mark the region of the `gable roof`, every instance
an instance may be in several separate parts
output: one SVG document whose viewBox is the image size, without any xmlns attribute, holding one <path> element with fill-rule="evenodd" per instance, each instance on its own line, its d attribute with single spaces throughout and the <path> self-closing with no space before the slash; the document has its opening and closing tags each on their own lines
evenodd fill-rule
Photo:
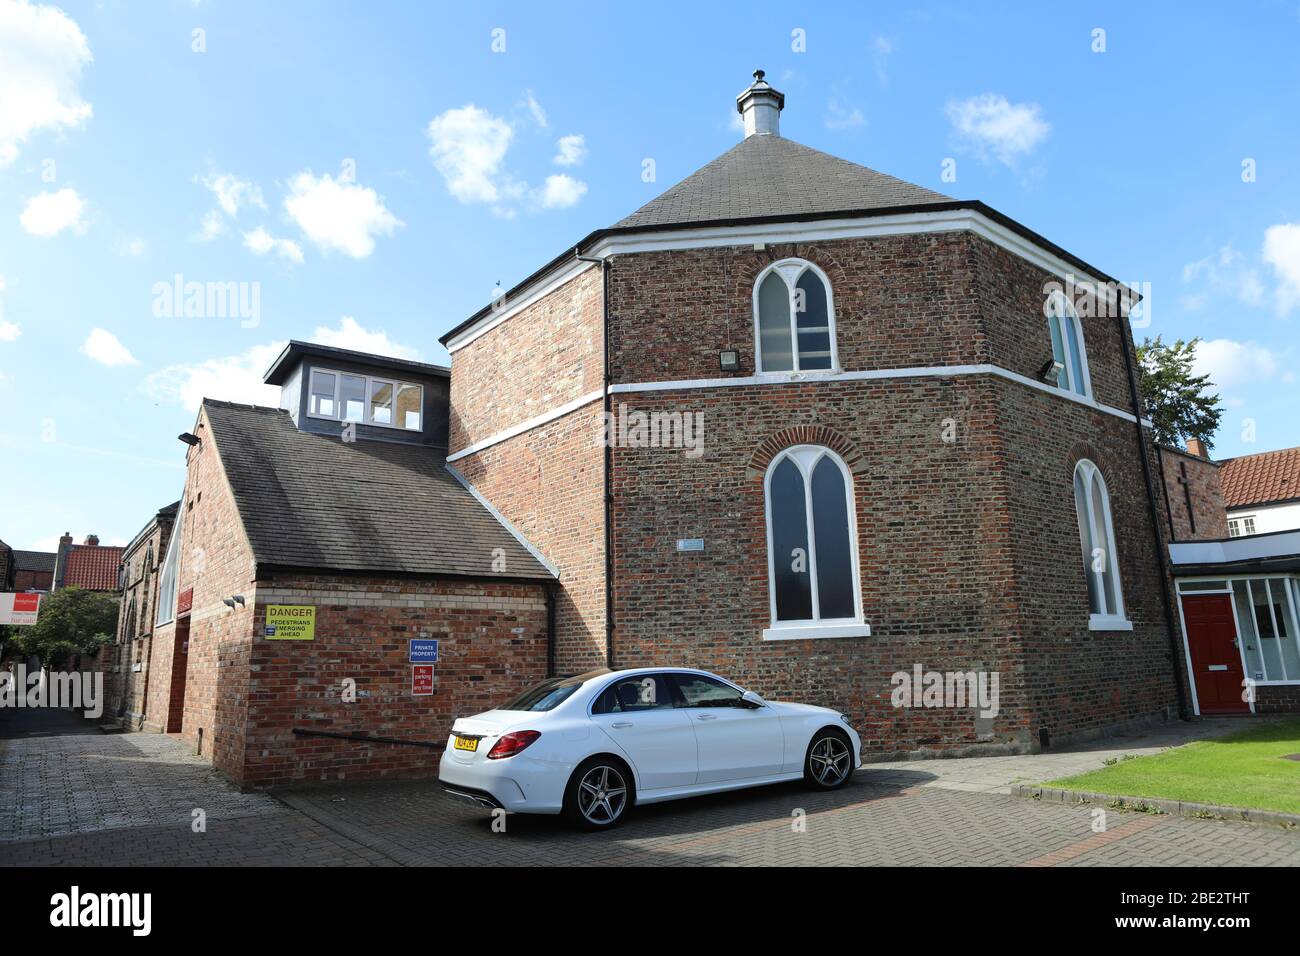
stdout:
<svg viewBox="0 0 1300 956">
<path fill-rule="evenodd" d="M 1225 504 L 1229 509 L 1300 499 L 1300 447 L 1296 447 L 1225 460 L 1219 472 L 1223 488 Z"/>
<path fill-rule="evenodd" d="M 205 399 L 203 405 L 256 561 L 260 565 L 366 572 L 465 575 L 510 579 L 553 579 L 553 575 L 445 469 L 445 455 L 430 447 L 370 440 L 347 443 L 337 438 L 297 430 L 287 411 Z M 506 572 L 492 569 L 495 550 L 504 555 Z"/>
<path fill-rule="evenodd" d="M 43 552 L 35 551 L 13 550 L 15 570 L 20 570 L 36 572 L 53 572 L 57 556 L 55 552 Z"/>
<path fill-rule="evenodd" d="M 119 546 L 75 545 L 69 547 L 61 584 L 64 587 L 78 587 L 90 590 L 113 591 L 118 590 L 118 569 L 125 548 Z"/>
<path fill-rule="evenodd" d="M 949 197 L 776 135 L 752 135 L 617 223 L 614 228 L 685 226 L 722 220 L 739 221 L 776 216 L 811 216 L 849 210 L 870 211 L 954 201 Z"/>
</svg>

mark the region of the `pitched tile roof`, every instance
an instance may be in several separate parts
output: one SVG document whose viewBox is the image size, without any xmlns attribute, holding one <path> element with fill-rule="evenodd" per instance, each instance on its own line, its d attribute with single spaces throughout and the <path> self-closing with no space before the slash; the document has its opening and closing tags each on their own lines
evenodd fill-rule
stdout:
<svg viewBox="0 0 1300 956">
<path fill-rule="evenodd" d="M 124 550 L 121 546 L 81 545 L 70 545 L 61 586 L 105 591 L 118 590 L 118 569 Z"/>
<path fill-rule="evenodd" d="M 777 135 L 752 135 L 616 224 L 615 228 L 684 225 L 720 220 L 738 220 L 775 216 L 794 216 L 846 211 L 863 211 L 952 201 L 950 197 L 814 149 Z"/>
<path fill-rule="evenodd" d="M 54 570 L 57 554 L 53 552 L 14 550 L 14 567 L 18 570 L 41 572 L 50 572 Z"/>
<path fill-rule="evenodd" d="M 298 431 L 287 411 L 208 400 L 203 405 L 247 535 L 259 564 L 354 571 L 469 575 L 502 578 L 553 579 L 550 572 L 446 470 L 444 454 L 428 447 L 370 440 L 346 443 L 337 438 Z M 496 548 L 505 555 L 505 572 L 495 572 L 492 567 Z"/>
<path fill-rule="evenodd" d="M 1296 447 L 1234 458 L 1223 462 L 1219 472 L 1223 488 L 1225 505 L 1230 509 L 1296 499 L 1300 499 L 1300 447 Z"/>
</svg>

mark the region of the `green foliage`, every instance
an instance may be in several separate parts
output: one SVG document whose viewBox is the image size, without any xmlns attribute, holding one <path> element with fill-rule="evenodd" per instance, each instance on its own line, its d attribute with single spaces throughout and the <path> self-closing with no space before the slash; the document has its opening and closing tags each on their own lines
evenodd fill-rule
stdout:
<svg viewBox="0 0 1300 956">
<path fill-rule="evenodd" d="M 75 655 L 91 655 L 113 640 L 118 618 L 118 597 L 112 593 L 67 587 L 42 597 L 37 624 L 16 628 L 9 644 L 24 655 L 35 654 L 43 666 L 59 668 Z"/>
<path fill-rule="evenodd" d="M 1146 338 L 1136 349 L 1141 390 L 1153 425 L 1156 442 L 1180 448 L 1188 438 L 1199 438 L 1210 448 L 1212 435 L 1217 431 L 1223 412 L 1218 394 L 1208 375 L 1195 376 L 1192 371 L 1198 339 L 1187 341 L 1180 339 L 1166 345 L 1158 335 L 1154 340 Z"/>
</svg>

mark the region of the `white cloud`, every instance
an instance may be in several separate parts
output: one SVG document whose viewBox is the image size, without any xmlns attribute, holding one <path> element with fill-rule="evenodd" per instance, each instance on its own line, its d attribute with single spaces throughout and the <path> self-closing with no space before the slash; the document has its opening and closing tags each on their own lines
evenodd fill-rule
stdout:
<svg viewBox="0 0 1300 956">
<path fill-rule="evenodd" d="M 101 328 L 94 328 L 81 347 L 81 352 L 96 362 L 108 367 L 115 367 L 139 364 L 132 354 L 117 338 L 113 333 Z"/>
<path fill-rule="evenodd" d="M 364 328 L 351 316 L 342 316 L 338 329 L 332 329 L 326 326 L 318 326 L 311 335 L 309 340 L 318 344 L 405 359 L 418 360 L 420 354 L 415 349 L 393 341 L 384 330 L 369 330 Z"/>
<path fill-rule="evenodd" d="M 206 242 L 215 239 L 225 231 L 226 225 L 219 210 L 213 209 L 205 213 L 201 221 L 199 233 L 194 237 L 199 241 Z"/>
<path fill-rule="evenodd" d="M 15 340 L 21 335 L 21 329 L 19 325 L 4 319 L 3 300 L 0 300 L 0 342 L 10 342 Z M 0 276 L 0 293 L 4 292 L 6 285 L 3 276 Z"/>
<path fill-rule="evenodd" d="M 14 163 L 21 145 L 41 130 L 60 131 L 78 127 L 92 116 L 92 106 L 81 99 L 78 86 L 83 67 L 93 60 L 87 40 L 75 21 L 56 7 L 30 4 L 24 0 L 0 0 L 0 168 Z"/>
<path fill-rule="evenodd" d="M 88 226 L 83 217 L 86 203 L 74 189 L 66 187 L 55 192 L 44 192 L 30 199 L 20 217 L 20 222 L 25 231 L 34 236 L 45 238 L 50 238 L 69 228 L 83 234 Z"/>
<path fill-rule="evenodd" d="M 202 184 L 213 193 L 220 208 L 231 218 L 236 218 L 241 208 L 255 207 L 265 210 L 266 206 L 260 188 L 254 183 L 239 179 L 234 174 L 210 174 L 202 179 Z"/>
<path fill-rule="evenodd" d="M 1199 342 L 1192 371 L 1197 375 L 1208 374 L 1214 385 L 1223 390 L 1231 390 L 1246 385 L 1276 378 L 1284 369 L 1284 364 L 1274 350 L 1251 341 L 1242 342 L 1221 338 Z"/>
<path fill-rule="evenodd" d="M 563 166 L 572 166 L 581 164 L 585 160 L 588 151 L 585 141 L 585 136 L 581 134 L 571 134 L 560 138 L 557 143 L 557 154 L 551 162 Z"/>
<path fill-rule="evenodd" d="M 960 143 L 984 160 L 990 155 L 1004 164 L 1014 168 L 1019 158 L 1031 152 L 1049 134 L 1050 126 L 1042 117 L 1040 107 L 1031 103 L 1012 104 L 1002 95 L 986 93 L 960 101 L 950 101 L 946 107 L 946 112 Z"/>
<path fill-rule="evenodd" d="M 1270 225 L 1265 232 L 1262 257 L 1275 271 L 1278 282 L 1276 293 L 1278 310 L 1284 314 L 1289 313 L 1300 301 L 1300 223 Z"/>
<path fill-rule="evenodd" d="M 309 240 L 323 250 L 341 252 L 356 259 L 367 258 L 374 251 L 376 235 L 390 236 L 398 226 L 404 225 L 386 207 L 382 198 L 372 189 L 360 185 L 341 175 L 337 180 L 326 173 L 317 178 L 308 170 L 295 175 L 290 182 L 290 194 L 284 199 L 284 208 Z"/>
<path fill-rule="evenodd" d="M 118 241 L 116 248 L 118 254 L 124 257 L 135 258 L 140 257 L 145 252 L 146 244 L 144 240 L 140 238 L 135 238 L 129 239 L 123 238 Z"/>
<path fill-rule="evenodd" d="M 303 254 L 299 245 L 291 240 L 273 237 L 260 225 L 257 229 L 243 234 L 243 245 L 258 256 L 265 255 L 273 251 L 281 257 L 298 264 L 303 263 Z"/>
<path fill-rule="evenodd" d="M 542 188 L 535 195 L 536 202 L 543 208 L 567 208 L 576 204 L 587 191 L 587 184 L 564 174 L 555 174 L 547 177 Z"/>
<path fill-rule="evenodd" d="M 1211 293 L 1229 296 L 1241 303 L 1253 306 L 1261 304 L 1265 297 L 1265 287 L 1256 268 L 1250 265 L 1243 254 L 1229 244 L 1220 248 L 1217 252 L 1185 265 L 1181 272 L 1182 281 L 1190 285 L 1200 284 L 1204 291 L 1185 295 L 1179 300 L 1184 307 L 1192 311 L 1199 311 L 1208 303 Z"/>
<path fill-rule="evenodd" d="M 545 111 L 535 97 L 531 89 L 525 92 L 525 103 L 533 119 L 541 128 L 545 129 L 549 127 L 549 123 L 547 115 Z"/>
<path fill-rule="evenodd" d="M 279 389 L 262 382 L 264 373 L 283 350 L 288 342 L 278 341 L 252 347 L 236 355 L 220 357 L 193 364 L 178 364 L 158 370 L 145 378 L 144 389 L 156 400 L 177 404 L 192 412 L 197 410 L 204 398 L 275 407 L 279 400 Z M 349 316 L 343 316 L 337 328 L 318 326 L 308 339 L 320 344 L 401 358 L 418 359 L 417 350 L 393 341 L 384 330 L 367 330 Z"/>
<path fill-rule="evenodd" d="M 427 134 L 431 141 L 430 153 L 435 167 L 445 180 L 449 192 L 462 203 L 496 203 L 512 190 L 508 184 L 498 183 L 502 165 L 513 135 L 513 130 L 507 122 L 472 104 L 463 107 L 450 109 L 436 117 L 429 124 Z"/>
<path fill-rule="evenodd" d="M 824 122 L 827 128 L 833 130 L 844 130 L 862 127 L 866 122 L 864 115 L 859 108 L 843 101 L 837 96 L 832 96 L 828 102 L 827 113 Z"/>
<path fill-rule="evenodd" d="M 878 83 L 883 87 L 889 86 L 888 65 L 888 58 L 895 50 L 894 40 L 878 35 L 873 38 L 872 44 L 874 65 Z"/>
</svg>

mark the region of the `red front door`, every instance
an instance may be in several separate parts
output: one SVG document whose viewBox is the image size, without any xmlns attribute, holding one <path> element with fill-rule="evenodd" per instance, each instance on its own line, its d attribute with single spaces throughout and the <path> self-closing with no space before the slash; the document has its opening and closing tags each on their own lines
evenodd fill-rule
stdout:
<svg viewBox="0 0 1300 956">
<path fill-rule="evenodd" d="M 1243 699 L 1244 679 L 1230 594 L 1186 594 L 1181 599 L 1198 701 L 1201 714 L 1249 713 L 1249 704 Z"/>
</svg>

